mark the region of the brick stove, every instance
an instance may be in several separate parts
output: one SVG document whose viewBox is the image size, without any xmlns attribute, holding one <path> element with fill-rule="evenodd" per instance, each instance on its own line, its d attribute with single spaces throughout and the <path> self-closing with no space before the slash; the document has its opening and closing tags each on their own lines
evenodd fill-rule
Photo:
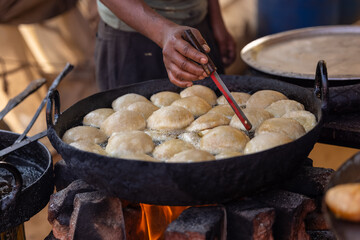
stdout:
<svg viewBox="0 0 360 240">
<path fill-rule="evenodd" d="M 195 206 L 185 209 L 177 218 L 164 228 L 165 230 L 161 239 L 173 240 L 202 239 L 206 240 L 225 239 L 254 239 L 258 240 L 285 239 L 336 239 L 326 224 L 323 217 L 321 207 L 324 189 L 334 171 L 330 169 L 312 167 L 312 159 L 307 159 L 299 170 L 292 178 L 281 184 L 260 192 L 252 196 L 237 199 L 229 203 L 209 206 Z M 149 239 L 144 234 L 137 231 L 142 216 L 141 207 L 137 204 L 131 203 L 112 197 L 107 196 L 73 175 L 62 159 L 55 166 L 55 177 L 57 192 L 51 196 L 48 212 L 48 219 L 53 227 L 53 231 L 46 239 L 50 240 L 61 239 L 113 240 L 118 239 Z"/>
</svg>

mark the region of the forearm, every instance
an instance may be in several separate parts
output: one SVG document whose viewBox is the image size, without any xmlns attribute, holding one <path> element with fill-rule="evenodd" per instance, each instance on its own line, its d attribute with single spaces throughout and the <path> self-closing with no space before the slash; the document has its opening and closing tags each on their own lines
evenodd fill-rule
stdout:
<svg viewBox="0 0 360 240">
<path fill-rule="evenodd" d="M 101 0 L 114 14 L 131 27 L 143 35 L 147 37 L 153 41 L 163 49 L 164 44 L 164 40 L 165 32 L 170 28 L 176 26 L 176 24 L 168 20 L 160 15 L 146 4 L 143 0 Z"/>
<path fill-rule="evenodd" d="M 208 0 L 208 9 L 210 20 L 211 26 L 218 26 L 225 27 L 225 25 L 222 17 L 221 10 L 218 0 Z"/>
</svg>

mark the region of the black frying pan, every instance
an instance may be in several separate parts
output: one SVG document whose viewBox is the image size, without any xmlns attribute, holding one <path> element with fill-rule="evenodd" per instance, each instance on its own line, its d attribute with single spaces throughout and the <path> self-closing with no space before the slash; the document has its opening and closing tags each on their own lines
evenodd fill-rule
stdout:
<svg viewBox="0 0 360 240">
<path fill-rule="evenodd" d="M 0 195 L 0 204 L 2 208 L 0 211 L 0 233 L 8 229 L 16 226 L 28 220 L 46 206 L 53 191 L 53 177 L 52 158 L 50 153 L 46 147 L 39 142 L 33 142 L 14 152 L 6 156 L 5 163 L 0 163 L 0 180 L 3 184 L 8 179 L 10 191 L 6 191 L 6 186 L 2 185 L 2 192 Z M 20 135 L 8 131 L 0 130 L 0 149 L 10 146 Z M 14 175 L 15 181 L 12 180 Z M 21 186 L 21 180 L 22 182 L 22 189 Z"/>
<path fill-rule="evenodd" d="M 330 227 L 336 234 L 339 240 L 360 240 L 360 222 L 352 222 L 340 219 L 335 216 L 326 206 L 325 202 L 323 202 L 323 207 L 325 214 L 325 218 Z M 341 165 L 339 169 L 335 172 L 326 188 L 326 191 L 332 187 L 336 186 L 336 185 L 349 183 L 360 182 L 360 153 L 358 153 Z"/>
<path fill-rule="evenodd" d="M 65 131 L 70 128 L 81 124 L 83 117 L 89 112 L 98 108 L 111 107 L 111 102 L 119 96 L 129 93 L 137 93 L 148 98 L 155 93 L 165 90 L 179 92 L 183 89 L 174 86 L 167 79 L 149 81 L 95 94 L 78 102 L 60 114 L 60 101 L 58 93 L 54 92 L 47 105 L 48 136 L 53 146 L 61 155 L 76 175 L 91 184 L 117 197 L 134 202 L 162 205 L 195 205 L 226 202 L 235 198 L 246 195 L 285 179 L 305 160 L 318 138 L 323 121 L 323 110 L 326 106 L 327 92 L 327 83 L 326 68 L 323 62 L 318 64 L 316 94 L 304 88 L 287 83 L 269 79 L 245 76 L 221 76 L 230 91 L 241 91 L 253 93 L 259 90 L 270 89 L 282 92 L 289 98 L 303 103 L 306 109 L 314 113 L 318 121 L 317 125 L 310 131 L 300 138 L 290 143 L 257 153 L 225 159 L 206 162 L 192 163 L 162 163 L 113 158 L 79 150 L 63 142 L 61 138 Z M 197 83 L 212 88 L 219 96 L 220 94 L 215 85 L 208 79 Z M 323 101 L 314 95 L 322 95 Z M 322 90 L 320 78 L 324 81 Z"/>
</svg>

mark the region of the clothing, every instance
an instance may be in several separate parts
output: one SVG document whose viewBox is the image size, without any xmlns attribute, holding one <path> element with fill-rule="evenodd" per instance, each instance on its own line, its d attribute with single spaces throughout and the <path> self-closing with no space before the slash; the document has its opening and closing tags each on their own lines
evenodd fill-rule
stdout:
<svg viewBox="0 0 360 240">
<path fill-rule="evenodd" d="M 144 2 L 152 8 L 158 13 L 164 17 L 180 25 L 184 25 L 191 26 L 198 24 L 204 19 L 207 13 L 207 0 L 144 0 Z M 100 17 L 105 23 L 114 28 L 119 30 L 128 31 L 136 31 L 130 27 L 122 21 L 108 8 L 99 0 L 97 0 L 98 9 Z"/>
</svg>

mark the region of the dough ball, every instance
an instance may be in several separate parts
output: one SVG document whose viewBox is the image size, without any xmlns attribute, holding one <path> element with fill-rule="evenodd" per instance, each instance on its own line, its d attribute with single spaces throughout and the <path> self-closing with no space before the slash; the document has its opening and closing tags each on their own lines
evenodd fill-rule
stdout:
<svg viewBox="0 0 360 240">
<path fill-rule="evenodd" d="M 250 140 L 246 134 L 239 130 L 229 126 L 219 126 L 211 130 L 201 138 L 200 143 L 200 149 L 206 151 L 210 152 L 212 154 L 218 154 L 222 152 L 231 151 L 242 152 L 246 144 Z"/>
<path fill-rule="evenodd" d="M 252 127 L 251 131 L 253 131 L 257 129 L 264 121 L 273 117 L 273 115 L 267 111 L 261 108 L 247 108 L 243 110 L 243 112 L 248 119 L 252 125 Z M 237 115 L 234 115 L 231 120 L 230 125 L 231 126 L 238 129 L 245 131 L 246 131 L 245 127 L 243 125 Z"/>
<path fill-rule="evenodd" d="M 128 106 L 127 109 L 128 110 L 140 113 L 144 118 L 145 119 L 146 119 L 155 111 L 159 109 L 159 108 L 150 102 L 135 102 Z"/>
<path fill-rule="evenodd" d="M 281 100 L 285 100 L 288 99 L 285 95 L 277 91 L 271 90 L 260 90 L 251 95 L 246 104 L 246 107 L 257 108 L 264 108 L 264 109 L 274 102 Z"/>
<path fill-rule="evenodd" d="M 80 150 L 94 153 L 102 155 L 107 155 L 106 151 L 103 148 L 96 144 L 92 142 L 81 140 L 83 141 L 74 142 L 70 143 L 70 146 L 72 146 Z"/>
<path fill-rule="evenodd" d="M 107 136 L 102 132 L 98 129 L 93 127 L 87 126 L 77 126 L 67 130 L 64 134 L 62 138 L 63 141 L 68 144 L 75 142 L 82 141 L 82 140 L 91 142 L 99 144 L 102 143 L 106 142 L 107 138 Z"/>
<path fill-rule="evenodd" d="M 280 145 L 288 143 L 292 141 L 293 140 L 286 135 L 282 133 L 270 132 L 265 132 L 258 135 L 253 138 L 247 143 L 245 148 L 244 150 L 244 154 L 247 154 L 254 153 L 266 150 Z"/>
<path fill-rule="evenodd" d="M 222 104 L 223 105 L 219 105 L 214 107 L 210 110 L 209 109 L 208 113 L 217 113 L 225 115 L 227 118 L 231 119 L 232 117 L 235 113 L 232 108 L 228 105 Z"/>
<path fill-rule="evenodd" d="M 132 111 L 126 110 L 123 110 L 116 112 L 108 117 L 100 126 L 100 130 L 104 132 L 107 136 L 111 136 L 112 133 L 128 130 L 141 130 L 145 129 L 146 125 L 146 122 L 143 116 L 139 113 Z"/>
<path fill-rule="evenodd" d="M 326 192 L 325 197 L 325 201 L 330 210 L 333 212 L 336 217 L 350 221 L 360 222 L 360 183 L 348 183 L 344 184 L 337 185 L 331 188 Z"/>
<path fill-rule="evenodd" d="M 209 104 L 203 99 L 197 96 L 189 96 L 191 97 L 187 97 L 179 99 L 175 101 L 170 105 L 173 106 L 177 106 L 182 107 L 186 109 L 191 112 L 194 116 L 195 117 L 201 116 L 202 115 L 209 111 L 211 109 L 211 105 Z"/>
<path fill-rule="evenodd" d="M 160 162 L 160 160 L 154 158 L 146 154 L 142 153 L 130 153 L 132 154 L 128 154 L 119 156 L 119 158 L 125 159 L 136 160 L 150 161 L 155 162 Z"/>
<path fill-rule="evenodd" d="M 194 146 L 191 144 L 183 141 L 179 139 L 173 139 L 168 141 L 167 141 L 159 145 L 154 149 L 153 154 L 154 157 L 161 160 L 165 160 L 170 158 L 176 154 L 183 151 L 191 149 L 194 149 Z"/>
<path fill-rule="evenodd" d="M 190 124 L 191 125 L 185 129 L 188 131 L 201 131 L 206 129 L 210 129 L 221 125 L 228 125 L 230 121 L 225 115 L 217 113 L 206 113 L 198 118 Z"/>
<path fill-rule="evenodd" d="M 178 138 L 188 143 L 192 144 L 195 148 L 199 149 L 200 147 L 200 140 L 201 138 L 198 133 L 194 132 L 184 132 L 178 136 Z"/>
<path fill-rule="evenodd" d="M 265 132 L 273 132 L 282 133 L 294 140 L 299 138 L 302 136 L 306 133 L 304 128 L 300 123 L 293 119 L 287 118 L 270 118 L 272 119 L 265 120 L 258 128 L 255 133 L 255 136 L 261 134 Z"/>
<path fill-rule="evenodd" d="M 243 153 L 239 152 L 234 152 L 230 151 L 228 152 L 224 152 L 220 153 L 215 156 L 216 159 L 222 159 L 235 157 L 243 155 Z"/>
<path fill-rule="evenodd" d="M 303 110 L 305 109 L 303 104 L 293 100 L 281 100 L 274 102 L 264 109 L 269 112 L 275 117 L 282 117 L 284 114 L 292 111 Z"/>
<path fill-rule="evenodd" d="M 194 119 L 193 114 L 183 107 L 170 105 L 172 106 L 163 107 L 153 113 L 147 120 L 147 124 L 148 128 L 158 130 L 171 130 L 182 129 L 188 126 Z"/>
<path fill-rule="evenodd" d="M 304 110 L 299 110 L 301 111 L 295 111 L 289 112 L 283 115 L 282 117 L 285 118 L 290 118 L 295 120 L 299 122 L 304 128 L 306 132 L 310 131 L 312 129 L 316 126 L 317 123 L 315 115 L 308 111 Z"/>
<path fill-rule="evenodd" d="M 114 110 L 110 108 L 100 108 L 98 109 L 97 109 L 88 113 L 83 119 L 83 125 L 85 125 L 100 128 L 101 125 L 104 120 L 108 117 L 114 113 Z"/>
<path fill-rule="evenodd" d="M 247 101 L 250 97 L 251 95 L 247 93 L 241 92 L 231 92 L 232 95 L 236 102 L 239 106 L 245 106 L 245 105 Z M 217 103 L 220 105 L 221 104 L 228 104 L 230 106 L 227 101 L 225 97 L 222 95 L 217 99 Z"/>
<path fill-rule="evenodd" d="M 185 163 L 198 162 L 208 161 L 215 160 L 215 157 L 211 154 L 208 152 L 196 149 L 192 149 L 190 150 L 186 150 L 176 154 L 171 158 L 168 160 L 166 160 L 166 162 L 173 163 L 177 163 L 181 162 Z"/>
<path fill-rule="evenodd" d="M 186 88 L 182 91 L 180 93 L 181 98 L 183 98 L 193 96 L 197 96 L 205 100 L 208 104 L 213 105 L 215 105 L 217 100 L 217 97 L 214 91 L 208 87 L 201 85 L 193 85 L 193 86 Z"/>
<path fill-rule="evenodd" d="M 173 92 L 168 91 L 164 91 L 162 92 L 157 93 L 153 95 L 152 95 L 150 99 L 153 104 L 158 107 L 162 107 L 171 105 L 172 102 L 181 98 L 180 95 L 180 94 Z"/>
<path fill-rule="evenodd" d="M 137 153 L 151 153 L 154 148 L 154 144 L 150 136 L 141 131 L 125 131 L 121 132 L 116 132 L 109 138 L 108 143 L 105 149 L 109 156 L 116 157 L 120 157 L 125 155 L 129 155 Z"/>
<path fill-rule="evenodd" d="M 112 102 L 112 107 L 115 111 L 119 111 L 122 109 L 127 109 L 127 107 L 133 103 L 138 102 L 149 102 L 149 100 L 143 96 L 138 94 L 133 93 L 129 93 L 119 97 Z"/>
</svg>

